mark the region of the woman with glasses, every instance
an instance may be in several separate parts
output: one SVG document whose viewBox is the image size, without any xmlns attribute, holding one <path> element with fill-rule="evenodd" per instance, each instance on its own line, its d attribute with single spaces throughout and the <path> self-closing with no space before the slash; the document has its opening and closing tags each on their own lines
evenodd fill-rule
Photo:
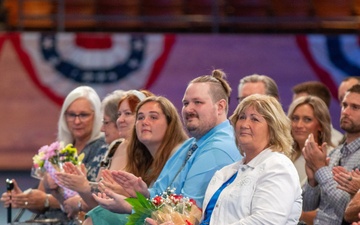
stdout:
<svg viewBox="0 0 360 225">
<path fill-rule="evenodd" d="M 101 111 L 103 116 L 101 130 L 104 134 L 105 141 L 108 147 L 107 153 L 105 154 L 105 158 L 107 158 L 106 156 L 115 149 L 115 151 L 117 147 L 121 142 L 121 136 L 118 131 L 116 123 L 118 111 L 118 106 L 119 102 L 127 93 L 121 90 L 116 90 L 105 97 L 102 102 L 101 107 Z M 63 204 L 64 211 L 67 213 L 68 217 L 76 217 L 81 210 L 84 206 L 84 200 L 78 195 L 76 195 L 64 201 Z M 89 181 L 85 175 L 79 178 L 75 178 L 72 182 L 72 186 L 68 188 L 77 192 L 85 187 L 90 185 Z M 89 116 L 89 114 L 83 113 L 83 116 L 81 113 L 78 115 L 74 114 L 67 115 L 75 121 L 77 116 L 78 118 Z M 100 162 L 100 166 L 97 162 L 97 167 L 100 167 L 100 171 L 103 164 L 104 167 L 104 162 Z M 91 184 L 95 184 L 97 182 L 91 182 Z M 57 180 L 60 182 L 63 180 L 59 179 Z"/>
<path fill-rule="evenodd" d="M 85 164 L 87 171 L 87 180 L 95 182 L 99 168 L 99 164 L 106 151 L 106 145 L 105 140 L 101 131 L 102 122 L 101 103 L 100 98 L 92 87 L 82 86 L 73 90 L 66 98 L 63 104 L 58 124 L 58 140 L 62 141 L 65 143 L 72 143 L 78 151 L 78 155 L 84 152 L 85 156 L 82 162 Z"/>
<path fill-rule="evenodd" d="M 131 90 L 123 94 L 121 98 L 119 98 L 116 104 L 105 103 L 110 101 L 104 99 L 103 102 L 104 115 L 102 129 L 105 134 L 105 140 L 108 142 L 112 141 L 106 154 L 100 165 L 101 167 L 99 172 L 97 181 L 101 180 L 103 185 L 111 186 L 115 191 L 122 188 L 113 181 L 108 170 L 120 170 L 125 167 L 127 160 L 127 154 L 126 150 L 135 122 L 135 110 L 138 104 L 148 96 L 153 94 L 144 90 L 143 91 Z M 98 205 L 91 195 L 93 189 L 82 172 L 70 163 L 65 163 L 64 168 L 65 172 L 57 173 L 57 178 L 62 185 L 79 193 L 80 196 L 77 195 L 78 207 L 74 207 L 74 203 L 65 201 L 64 208 L 68 213 L 69 216 L 75 216 L 79 210 L 87 211 Z"/>
<path fill-rule="evenodd" d="M 118 130 L 116 122 L 118 117 L 118 106 L 120 101 L 126 94 L 126 92 L 121 90 L 116 90 L 105 97 L 102 102 L 102 112 L 103 116 L 101 130 L 104 134 L 105 140 L 105 142 L 109 145 L 108 150 L 117 145 L 116 143 L 119 143 L 119 140 L 121 137 Z"/>
<path fill-rule="evenodd" d="M 106 147 L 104 138 L 101 132 L 101 102 L 99 97 L 93 88 L 86 86 L 81 86 L 76 88 L 67 95 L 62 106 L 58 123 L 58 129 L 57 140 L 64 143 L 65 145 L 70 143 L 74 145 L 79 154 L 84 153 L 85 157 L 82 161 L 86 168 L 88 181 L 95 181 L 99 169 L 99 165 L 102 158 L 106 151 Z M 62 225 L 70 222 L 65 213 L 60 210 L 61 204 L 54 196 L 61 197 L 61 189 L 49 176 L 45 176 L 40 182 L 38 188 L 27 192 L 22 192 L 14 179 L 14 189 L 11 195 L 11 203 L 13 208 L 25 208 L 35 213 L 41 214 L 40 218 L 55 218 L 61 220 Z M 10 200 L 9 194 L 4 193 L 1 199 L 5 205 L 9 204 Z"/>
</svg>

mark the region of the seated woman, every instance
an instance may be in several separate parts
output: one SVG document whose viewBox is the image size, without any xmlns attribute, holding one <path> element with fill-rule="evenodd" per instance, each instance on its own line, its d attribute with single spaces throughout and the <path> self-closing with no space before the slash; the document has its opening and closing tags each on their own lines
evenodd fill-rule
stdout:
<svg viewBox="0 0 360 225">
<path fill-rule="evenodd" d="M 157 97 L 149 97 L 140 103 L 136 109 L 136 115 L 135 130 L 134 128 L 127 148 L 128 161 L 124 170 L 142 178 L 147 185 L 151 185 L 160 173 L 167 160 L 171 155 L 187 138 L 187 136 L 183 128 L 180 118 L 174 105 L 169 100 L 164 97 L 159 96 Z M 87 214 L 88 218 L 84 222 L 84 224 L 104 224 L 104 220 L 111 221 L 107 224 L 113 224 L 118 220 L 117 216 L 120 215 L 111 212 L 101 207 L 96 207 Z M 106 192 L 109 192 L 110 187 L 106 186 Z"/>
<path fill-rule="evenodd" d="M 240 161 L 227 166 L 215 173 L 206 190 L 203 208 L 203 216 L 201 225 L 256 224 L 272 224 L 276 225 L 287 224 L 297 224 L 301 213 L 302 204 L 301 189 L 296 170 L 292 162 L 288 157 L 291 153 L 292 146 L 292 139 L 290 131 L 290 122 L 276 98 L 264 95 L 254 94 L 243 99 L 230 118 L 236 133 L 236 142 L 244 158 Z M 148 217 L 146 221 L 151 224 L 157 224 Z"/>
<path fill-rule="evenodd" d="M 102 130 L 104 132 L 107 143 L 111 143 L 105 157 L 101 163 L 100 171 L 98 177 L 106 178 L 111 181 L 111 176 L 109 179 L 108 173 L 103 169 L 115 170 L 122 169 L 126 166 L 127 158 L 126 150 L 135 122 L 135 110 L 137 105 L 148 96 L 153 95 L 147 91 L 140 91 L 132 90 L 120 95 L 115 92 L 107 96 L 103 101 L 103 106 L 104 116 Z M 64 168 L 65 172 L 59 173 L 56 174 L 58 181 L 64 186 L 79 193 L 80 196 L 77 197 L 77 203 L 74 207 L 70 202 L 64 201 L 64 207 L 70 217 L 76 215 L 80 210 L 86 212 L 95 207 L 97 203 L 92 197 L 91 186 L 85 175 L 71 163 L 65 163 Z M 111 182 L 103 181 L 104 184 L 110 185 Z M 116 188 L 114 184 L 112 188 Z"/>
<path fill-rule="evenodd" d="M 103 123 L 101 127 L 101 130 L 104 134 L 105 141 L 107 145 L 109 145 L 108 149 L 115 148 L 118 146 L 120 136 L 116 126 L 116 122 L 118 110 L 117 111 L 119 101 L 123 97 L 125 92 L 120 90 L 116 90 L 106 96 L 103 100 L 101 105 L 101 109 L 103 116 Z M 67 199 L 62 203 L 64 210 L 67 214 L 69 218 L 74 217 L 78 214 L 79 208 L 85 208 L 85 204 L 79 195 L 76 195 Z M 77 192 L 79 190 L 72 187 L 79 186 L 79 182 L 82 182 L 83 185 L 90 184 L 85 175 L 86 171 L 84 171 L 83 177 L 85 181 L 79 178 L 71 181 L 71 186 L 61 185 Z M 72 163 L 66 163 L 63 168 L 66 169 L 68 164 L 72 165 Z M 56 179 L 60 182 L 62 180 Z M 97 166 L 100 167 L 100 165 Z"/>
<path fill-rule="evenodd" d="M 82 162 L 84 163 L 87 171 L 87 179 L 91 181 L 95 181 L 99 168 L 98 166 L 102 157 L 106 151 L 104 139 L 100 131 L 101 125 L 101 102 L 99 97 L 93 88 L 86 86 L 80 86 L 69 93 L 65 99 L 61 109 L 58 125 L 58 133 L 57 140 L 66 144 L 72 143 L 79 153 L 86 153 Z M 41 217 L 50 218 L 56 218 L 61 220 L 64 225 L 69 221 L 66 215 L 60 209 L 60 202 L 50 194 L 59 196 L 59 190 L 50 177 L 45 176 L 45 179 L 41 180 L 37 189 L 25 193 L 21 191 L 14 180 L 14 189 L 11 195 L 10 201 L 10 195 L 5 192 L 1 198 L 6 207 L 11 202 L 13 208 L 25 208 L 35 213 L 42 213 Z"/>
<path fill-rule="evenodd" d="M 293 146 L 294 150 L 291 155 L 291 159 L 296 167 L 302 187 L 306 183 L 307 179 L 305 168 L 305 160 L 302 154 L 302 150 L 305 145 L 305 142 L 309 135 L 312 133 L 319 146 L 326 141 L 328 148 L 328 153 L 330 153 L 333 148 L 331 141 L 331 120 L 328 108 L 324 102 L 324 101 L 317 97 L 313 96 L 304 96 L 296 99 L 290 105 L 288 112 L 288 116 L 291 121 L 291 133 L 294 140 L 294 144 Z M 315 211 L 302 212 L 300 220 L 308 224 L 312 224 L 317 212 Z"/>
<path fill-rule="evenodd" d="M 303 96 L 305 97 L 300 97 L 293 101 L 290 106 L 288 112 L 288 116 L 291 121 L 291 133 L 294 140 L 293 151 L 291 155 L 291 160 L 293 161 L 296 168 L 299 174 L 299 178 L 302 186 L 306 181 L 307 179 L 305 171 L 305 161 L 301 153 L 301 152 L 310 133 L 314 135 L 315 140 L 317 141 L 320 146 L 325 141 L 328 145 L 328 152 L 330 152 L 332 148 L 331 137 L 331 120 L 330 115 L 328 109 L 326 105 L 320 98 L 313 96 Z"/>
</svg>

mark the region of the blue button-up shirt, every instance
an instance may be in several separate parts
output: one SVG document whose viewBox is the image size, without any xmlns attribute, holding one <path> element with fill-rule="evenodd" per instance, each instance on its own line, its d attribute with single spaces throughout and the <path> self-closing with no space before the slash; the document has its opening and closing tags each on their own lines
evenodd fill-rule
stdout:
<svg viewBox="0 0 360 225">
<path fill-rule="evenodd" d="M 151 197 L 162 194 L 168 187 L 175 188 L 175 193 L 194 199 L 197 203 L 197 205 L 201 207 L 203 202 L 204 196 L 207 186 L 215 172 L 223 167 L 241 159 L 240 153 L 236 146 L 233 128 L 228 120 L 227 120 L 212 129 L 206 134 L 198 140 L 191 138 L 184 142 L 184 144 L 173 155 L 167 162 L 155 183 L 149 190 Z M 195 140 L 198 147 L 185 164 L 184 163 L 188 152 Z"/>
</svg>

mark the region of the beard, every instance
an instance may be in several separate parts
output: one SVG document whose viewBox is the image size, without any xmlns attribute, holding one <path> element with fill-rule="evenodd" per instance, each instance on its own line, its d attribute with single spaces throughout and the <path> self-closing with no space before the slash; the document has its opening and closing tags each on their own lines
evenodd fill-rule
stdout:
<svg viewBox="0 0 360 225">
<path fill-rule="evenodd" d="M 199 121 L 198 119 L 195 123 L 194 120 L 190 122 L 186 122 L 185 125 L 186 128 L 188 132 L 191 136 L 196 138 L 200 136 L 202 134 L 200 134 L 201 132 L 199 131 L 200 127 Z"/>
<path fill-rule="evenodd" d="M 211 129 L 216 125 L 209 123 L 205 123 L 199 119 L 198 118 L 196 119 L 194 121 L 194 119 L 190 122 L 185 122 L 185 126 L 187 130 L 191 137 L 193 137 L 197 139 L 199 139 L 204 135 Z"/>
<path fill-rule="evenodd" d="M 342 117 L 340 120 L 340 125 L 341 129 L 342 129 L 348 133 L 359 133 L 360 131 L 360 124 L 357 124 L 352 120 L 346 117 Z"/>
</svg>

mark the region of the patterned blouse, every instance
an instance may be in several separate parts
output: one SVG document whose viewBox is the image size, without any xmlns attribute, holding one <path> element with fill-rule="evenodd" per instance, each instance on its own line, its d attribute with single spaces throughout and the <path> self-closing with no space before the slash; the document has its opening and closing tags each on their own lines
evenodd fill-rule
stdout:
<svg viewBox="0 0 360 225">
<path fill-rule="evenodd" d="M 97 139 L 86 145 L 82 152 L 86 155 L 85 156 L 82 162 L 83 162 L 87 170 L 87 179 L 90 181 L 95 182 L 99 171 L 100 165 L 100 163 L 104 156 L 107 150 L 107 146 L 103 137 L 102 137 L 98 139 Z"/>
</svg>

